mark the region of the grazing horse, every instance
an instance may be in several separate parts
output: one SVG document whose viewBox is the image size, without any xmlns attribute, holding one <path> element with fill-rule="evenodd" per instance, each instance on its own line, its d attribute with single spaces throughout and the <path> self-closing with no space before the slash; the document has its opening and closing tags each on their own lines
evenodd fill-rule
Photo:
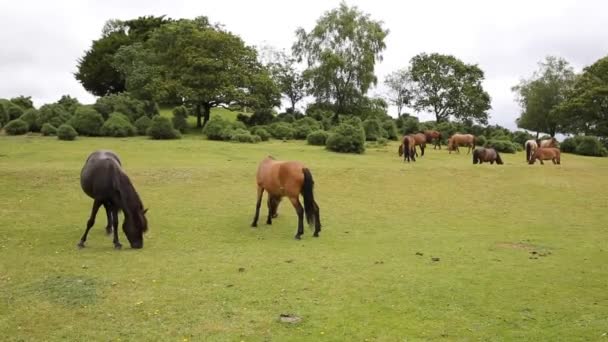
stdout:
<svg viewBox="0 0 608 342">
<path fill-rule="evenodd" d="M 303 219 L 305 215 L 309 225 L 314 225 L 315 228 L 313 236 L 318 237 L 321 230 L 321 225 L 319 208 L 314 199 L 313 190 L 314 183 L 312 175 L 309 169 L 299 162 L 293 161 L 278 161 L 269 155 L 261 161 L 258 168 L 256 177 L 257 185 L 257 199 L 254 219 L 251 226 L 256 228 L 264 189 L 268 194 L 268 213 L 267 224 L 272 224 L 272 218 L 277 217 L 277 211 L 280 201 L 283 196 L 287 196 L 296 210 L 298 221 L 297 233 L 294 238 L 300 240 L 303 230 Z M 304 203 L 304 207 L 300 204 L 299 195 L 302 194 Z"/>
<path fill-rule="evenodd" d="M 94 224 L 97 213 L 102 204 L 105 208 L 108 220 L 107 233 L 114 232 L 113 246 L 118 250 L 122 247 L 118 238 L 118 214 L 121 210 L 124 214 L 123 230 L 132 248 L 143 248 L 143 234 L 148 228 L 146 216 L 147 209 L 143 208 L 142 202 L 131 181 L 122 168 L 119 157 L 111 151 L 99 150 L 89 155 L 81 172 L 81 187 L 88 196 L 94 199 L 91 215 L 87 223 L 85 232 L 77 246 L 83 249 L 89 231 Z"/>
<path fill-rule="evenodd" d="M 418 156 L 416 151 L 415 146 L 419 146 L 421 151 L 420 157 L 424 156 L 424 152 L 426 147 L 426 144 L 427 140 L 425 134 L 421 133 L 418 133 L 409 135 L 413 137 L 415 142 L 414 149 L 416 156 Z"/>
<path fill-rule="evenodd" d="M 402 142 L 399 147 L 398 152 L 398 154 L 401 158 L 402 154 L 404 157 L 404 163 L 406 160 L 410 163 L 410 159 L 415 162 L 416 161 L 415 156 L 416 152 L 415 147 L 415 140 L 413 136 L 411 135 L 406 135 L 402 137 Z"/>
<path fill-rule="evenodd" d="M 473 155 L 473 164 L 481 164 L 484 162 L 488 162 L 492 165 L 495 161 L 499 165 L 504 164 L 498 152 L 493 148 L 485 148 L 481 147 L 483 148 L 478 148 L 474 150 Z"/>
<path fill-rule="evenodd" d="M 453 135 L 448 139 L 448 148 L 450 155 L 455 149 L 459 154 L 459 146 L 465 146 L 469 147 L 467 153 L 468 155 L 475 146 L 475 139 L 474 135 L 470 134 L 461 134 L 457 133 Z"/>
<path fill-rule="evenodd" d="M 561 160 L 561 153 L 558 148 L 548 147 L 547 148 L 539 147 L 534 153 L 530 159 L 529 162 L 530 165 L 534 164 L 537 159 L 540 161 L 541 165 L 544 165 L 543 160 L 552 160 L 553 164 L 560 164 Z"/>
<path fill-rule="evenodd" d="M 558 146 L 558 141 L 554 138 L 552 136 L 552 138 L 540 141 L 539 147 L 540 147 L 547 148 L 545 147 L 557 148 Z"/>
<path fill-rule="evenodd" d="M 441 139 L 442 137 L 440 132 L 435 130 L 426 130 L 422 133 L 425 135 L 427 144 L 428 143 L 430 143 L 434 142 L 434 148 L 435 150 L 438 146 L 440 150 L 441 148 Z"/>
<path fill-rule="evenodd" d="M 539 147 L 537 141 L 533 139 L 529 139 L 531 140 L 527 140 L 524 145 L 526 153 L 526 161 L 530 161 L 530 159 L 532 155 L 537 149 Z"/>
</svg>

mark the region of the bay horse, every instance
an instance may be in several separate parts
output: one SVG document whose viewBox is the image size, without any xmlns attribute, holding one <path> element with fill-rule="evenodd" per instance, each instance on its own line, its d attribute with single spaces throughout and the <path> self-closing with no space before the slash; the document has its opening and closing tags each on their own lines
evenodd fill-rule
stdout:
<svg viewBox="0 0 608 342">
<path fill-rule="evenodd" d="M 415 134 L 411 134 L 415 141 L 414 150 L 417 157 L 417 153 L 415 147 L 415 146 L 419 146 L 421 151 L 421 157 L 424 156 L 424 151 L 426 147 L 427 137 L 423 134 L 425 133 L 417 133 Z"/>
<path fill-rule="evenodd" d="M 435 130 L 426 130 L 422 133 L 425 135 L 427 144 L 428 143 L 434 143 L 434 148 L 435 150 L 438 146 L 441 151 L 441 140 L 442 136 L 440 132 Z"/>
<path fill-rule="evenodd" d="M 402 143 L 399 145 L 398 154 L 401 158 L 402 154 L 404 157 L 404 162 L 407 160 L 409 164 L 410 160 L 411 160 L 415 162 L 416 161 L 415 156 L 416 152 L 415 147 L 415 140 L 413 136 L 411 135 L 406 135 L 402 137 Z"/>
<path fill-rule="evenodd" d="M 530 165 L 534 164 L 537 159 L 540 161 L 541 165 L 544 165 L 543 160 L 552 160 L 553 164 L 561 164 L 561 153 L 558 148 L 548 147 L 544 148 L 540 146 L 534 153 L 530 159 L 529 162 Z"/>
<path fill-rule="evenodd" d="M 547 147 L 556 148 L 558 147 L 558 141 L 553 137 L 551 138 L 540 141 L 539 147 L 543 147 L 543 148 Z"/>
<path fill-rule="evenodd" d="M 529 139 L 531 140 L 527 140 L 524 145 L 524 148 L 526 152 L 526 161 L 529 161 L 532 155 L 537 149 L 539 147 L 537 141 L 533 139 Z"/>
<path fill-rule="evenodd" d="M 320 211 L 313 194 L 314 181 L 311 173 L 309 169 L 301 163 L 296 161 L 278 161 L 269 155 L 261 161 L 258 167 L 256 178 L 257 186 L 257 199 L 254 218 L 251 226 L 256 228 L 264 190 L 268 193 L 268 213 L 267 224 L 272 224 L 272 219 L 278 216 L 278 206 L 282 197 L 287 196 L 295 209 L 298 217 L 298 225 L 295 239 L 300 240 L 303 233 L 303 218 L 306 216 L 307 223 L 315 228 L 313 236 L 318 237 L 321 230 Z M 299 197 L 300 193 L 303 197 L 304 207 L 300 203 Z"/>
<path fill-rule="evenodd" d="M 473 164 L 481 164 L 484 162 L 488 162 L 492 165 L 495 161 L 498 165 L 502 165 L 503 163 L 499 153 L 493 148 L 485 148 L 481 147 L 474 150 L 473 155 Z"/>
<path fill-rule="evenodd" d="M 106 150 L 98 150 L 89 155 L 81 172 L 80 182 L 83 191 L 94 200 L 90 217 L 87 222 L 86 229 L 77 246 L 83 248 L 89 232 L 94 224 L 97 213 L 102 204 L 106 211 L 108 222 L 106 229 L 107 234 L 114 232 L 113 244 L 116 249 L 123 248 L 118 238 L 118 214 L 121 210 L 124 215 L 123 230 L 132 248 L 138 249 L 143 247 L 143 233 L 147 231 L 148 225 L 145 215 L 147 211 L 144 207 L 138 194 L 129 178 L 122 168 L 120 159 L 114 152 Z"/>
<path fill-rule="evenodd" d="M 475 139 L 474 135 L 470 134 L 464 134 L 454 133 L 448 140 L 448 150 L 451 155 L 451 151 L 457 151 L 459 154 L 459 146 L 467 146 L 468 148 L 467 154 L 471 153 L 471 150 L 475 148 Z"/>
</svg>

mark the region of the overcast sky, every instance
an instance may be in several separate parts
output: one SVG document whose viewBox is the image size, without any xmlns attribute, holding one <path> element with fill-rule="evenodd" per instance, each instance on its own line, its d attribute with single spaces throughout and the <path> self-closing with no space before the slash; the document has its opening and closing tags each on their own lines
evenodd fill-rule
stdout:
<svg viewBox="0 0 608 342">
<path fill-rule="evenodd" d="M 484 86 L 493 99 L 490 122 L 513 128 L 519 111 L 510 88 L 523 77 L 529 77 L 546 55 L 555 55 L 567 59 L 577 71 L 608 54 L 608 0 L 512 0 L 499 2 L 484 0 L 437 0 L 415 1 L 351 0 L 347 4 L 356 6 L 389 29 L 383 61 L 377 65 L 376 73 L 381 83 L 385 75 L 408 64 L 411 57 L 421 52 L 451 54 L 468 63 L 477 63 L 486 74 Z M 302 1 L 274 0 L 240 1 L 168 0 L 42 1 L 20 0 L 0 0 L 0 98 L 7 98 L 23 94 L 32 96 L 36 106 L 55 101 L 63 94 L 71 94 L 84 103 L 94 102 L 95 98 L 86 92 L 73 77 L 77 61 L 91 45 L 92 40 L 99 38 L 105 21 L 112 18 L 127 19 L 145 15 L 166 15 L 172 18 L 193 18 L 200 15 L 208 16 L 212 22 L 220 22 L 230 31 L 241 36 L 248 45 L 271 45 L 279 49 L 289 49 L 294 41 L 294 31 L 300 26 L 309 31 L 324 12 L 338 6 L 340 0 L 312 0 Z M 383 93 L 383 86 L 371 91 L 371 95 Z M 432 118 L 421 113 L 421 120 Z"/>
</svg>

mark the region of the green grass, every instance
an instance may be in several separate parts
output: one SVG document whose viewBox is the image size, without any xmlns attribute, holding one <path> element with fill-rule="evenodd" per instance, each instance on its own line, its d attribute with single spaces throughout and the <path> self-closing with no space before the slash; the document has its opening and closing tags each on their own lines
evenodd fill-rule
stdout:
<svg viewBox="0 0 608 342">
<path fill-rule="evenodd" d="M 367 150 L 364 155 L 335 154 L 300 142 L 271 142 L 252 145 L 208 141 L 189 135 L 177 141 L 153 141 L 143 138 L 80 138 L 71 143 L 37 136 L 0 137 L 0 328 L 3 340 L 126 340 L 299 341 L 510 340 L 551 341 L 604 340 L 608 329 L 608 159 L 563 155 L 561 165 L 526 165 L 522 154 L 503 156 L 506 166 L 472 165 L 470 156 L 431 150 L 416 163 L 404 164 L 396 155 L 396 144 Z M 92 204 L 79 186 L 79 172 L 89 152 L 103 147 L 117 152 L 149 211 L 150 228 L 143 250 L 114 251 L 110 237 L 104 236 L 105 218 L 102 210 L 83 250 L 76 249 Z M 307 230 L 302 241 L 295 241 L 296 215 L 286 200 L 272 226 L 265 226 L 265 202 L 259 228 L 250 228 L 255 201 L 255 171 L 258 163 L 268 153 L 280 159 L 297 159 L 310 166 L 316 183 L 315 192 L 324 227 L 318 240 Z M 294 326 L 277 321 L 281 313 L 297 314 L 303 320 Z M 122 244 L 129 245 L 121 232 Z"/>
</svg>

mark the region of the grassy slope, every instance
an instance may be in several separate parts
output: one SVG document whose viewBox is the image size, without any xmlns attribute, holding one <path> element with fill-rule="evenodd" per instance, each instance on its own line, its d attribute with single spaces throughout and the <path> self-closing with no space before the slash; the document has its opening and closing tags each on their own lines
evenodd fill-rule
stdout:
<svg viewBox="0 0 608 342">
<path fill-rule="evenodd" d="M 301 340 L 357 341 L 497 339 L 504 340 L 597 340 L 608 330 L 608 241 L 607 218 L 608 160 L 564 155 L 561 166 L 524 165 L 522 154 L 504 156 L 507 166 L 472 166 L 469 156 L 432 150 L 416 164 L 404 164 L 395 156 L 396 145 L 368 151 L 362 156 L 334 154 L 299 142 L 273 142 L 250 145 L 206 141 L 191 135 L 180 141 L 161 142 L 139 138 L 119 139 L 85 138 L 65 143 L 49 137 L 1 137 L 0 144 L 0 330 L 5 338 L 32 340 L 163 340 L 276 341 Z M 75 249 L 92 204 L 79 187 L 79 172 L 88 153 L 100 147 L 116 150 L 149 210 L 150 231 L 142 251 L 113 251 L 111 238 L 104 236 L 105 219 L 102 211 L 83 251 Z M 309 230 L 300 242 L 294 240 L 296 217 L 287 200 L 282 203 L 273 225 L 250 229 L 255 197 L 254 174 L 258 160 L 270 153 L 280 159 L 299 159 L 311 167 L 324 226 L 320 239 L 313 239 Z M 276 321 L 280 313 L 294 313 L 303 317 L 302 323 L 291 327 Z"/>
</svg>

